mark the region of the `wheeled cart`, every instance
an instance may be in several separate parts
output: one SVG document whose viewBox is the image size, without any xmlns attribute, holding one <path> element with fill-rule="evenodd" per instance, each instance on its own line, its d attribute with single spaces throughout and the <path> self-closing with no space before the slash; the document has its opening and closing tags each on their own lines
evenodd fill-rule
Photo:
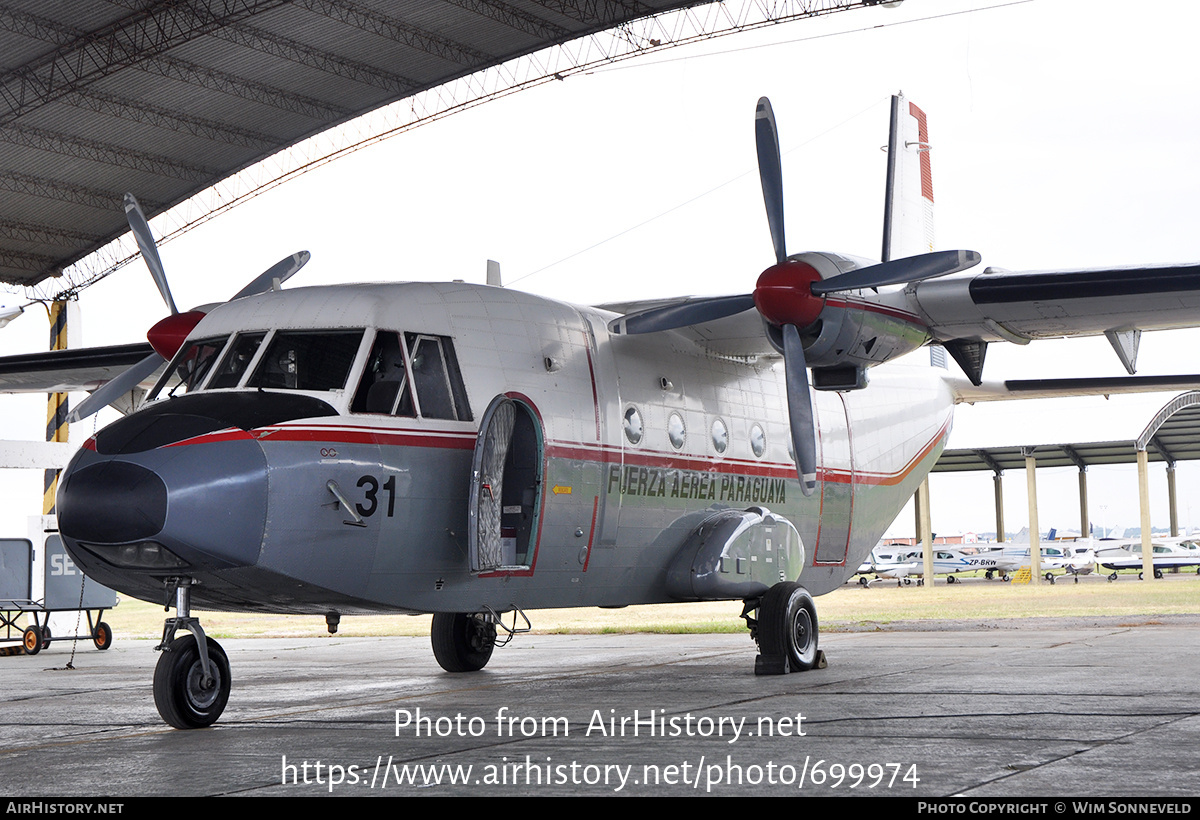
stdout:
<svg viewBox="0 0 1200 820">
<path fill-rule="evenodd" d="M 37 550 L 30 539 L 0 539 L 0 644 L 19 642 L 27 655 L 37 654 L 54 640 L 88 639 L 92 641 L 99 650 L 111 647 L 113 637 L 111 627 L 103 621 L 104 611 L 116 606 L 118 599 L 114 591 L 86 578 L 71 560 L 57 534 L 48 534 L 42 545 L 42 560 L 38 560 Z M 77 613 L 76 624 L 82 623 L 81 614 L 86 614 L 87 633 L 51 635 L 50 616 L 55 613 Z M 35 571 L 40 568 L 43 582 L 40 589 L 34 590 Z M 17 624 L 22 615 L 26 616 L 26 626 Z"/>
</svg>

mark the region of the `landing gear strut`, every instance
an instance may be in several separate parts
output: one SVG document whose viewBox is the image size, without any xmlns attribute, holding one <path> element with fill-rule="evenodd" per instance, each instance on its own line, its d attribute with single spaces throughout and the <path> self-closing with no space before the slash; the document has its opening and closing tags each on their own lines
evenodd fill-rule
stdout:
<svg viewBox="0 0 1200 820">
<path fill-rule="evenodd" d="M 191 579 L 178 579 L 175 588 L 176 618 L 166 618 L 162 642 L 155 648 L 163 652 L 155 668 L 153 687 L 154 700 L 160 715 L 168 724 L 178 729 L 204 728 L 215 723 L 225 708 L 230 693 L 231 679 L 228 659 L 220 645 L 215 641 L 206 637 L 198 619 L 190 617 L 190 593 Z M 181 627 L 194 634 L 176 638 L 175 634 Z"/>
<path fill-rule="evenodd" d="M 822 668 L 826 665 L 824 653 L 818 649 L 819 630 L 817 616 L 812 597 L 804 587 L 794 582 L 784 582 L 773 585 L 757 602 L 747 600 L 743 615 L 760 650 L 755 665 L 755 675 L 782 674 L 809 670 L 815 667 Z M 756 617 L 749 614 L 756 609 Z"/>
</svg>

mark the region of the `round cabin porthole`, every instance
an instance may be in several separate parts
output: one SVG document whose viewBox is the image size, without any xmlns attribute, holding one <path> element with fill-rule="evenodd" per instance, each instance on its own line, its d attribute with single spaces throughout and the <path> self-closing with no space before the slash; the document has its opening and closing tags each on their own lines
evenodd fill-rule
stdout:
<svg viewBox="0 0 1200 820">
<path fill-rule="evenodd" d="M 728 429 L 722 420 L 718 418 L 714 420 L 711 429 L 712 443 L 715 450 L 719 455 L 726 451 L 728 444 Z"/>
<path fill-rule="evenodd" d="M 766 445 L 765 438 L 765 434 L 762 428 L 759 424 L 755 423 L 752 427 L 750 433 L 750 443 L 753 454 L 757 457 L 762 457 L 765 452 Z"/>
<path fill-rule="evenodd" d="M 643 424 L 640 412 L 635 407 L 629 406 L 624 414 L 623 425 L 625 435 L 628 441 L 632 444 L 638 444 L 642 438 L 643 434 Z"/>
<path fill-rule="evenodd" d="M 668 424 L 668 437 L 673 447 L 678 450 L 683 447 L 685 439 L 685 426 L 682 418 L 677 412 L 672 412 L 669 417 Z"/>
</svg>

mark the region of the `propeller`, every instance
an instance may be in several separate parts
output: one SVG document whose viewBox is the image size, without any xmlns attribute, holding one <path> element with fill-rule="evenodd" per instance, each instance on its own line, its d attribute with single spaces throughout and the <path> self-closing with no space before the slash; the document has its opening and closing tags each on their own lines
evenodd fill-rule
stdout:
<svg viewBox="0 0 1200 820">
<path fill-rule="evenodd" d="M 617 334 L 640 334 L 681 328 L 735 315 L 754 307 L 768 323 L 781 330 L 792 443 L 803 494 L 812 496 L 816 483 L 816 438 L 806 360 L 801 333 L 816 324 L 825 309 L 825 297 L 833 293 L 907 283 L 957 272 L 978 264 L 982 258 L 974 251 L 957 250 L 923 254 L 860 268 L 823 279 L 815 267 L 787 255 L 785 236 L 781 163 L 777 125 L 769 100 L 765 96 L 758 100 L 755 117 L 755 137 L 760 178 L 776 263 L 761 273 L 753 293 L 744 295 L 691 299 L 622 316 L 609 326 Z"/>
<path fill-rule="evenodd" d="M 208 312 L 206 307 L 180 314 L 173 299 L 157 247 L 145 216 L 135 197 L 127 192 L 124 197 L 124 207 L 131 230 L 153 279 L 171 314 L 149 329 L 147 336 L 155 352 L 127 369 L 95 390 L 69 413 L 67 421 L 73 423 L 88 417 L 133 390 L 143 381 L 148 378 L 177 352 L 190 332 Z M 288 279 L 302 268 L 312 258 L 308 251 L 301 251 L 285 258 L 259 275 L 234 295 L 230 300 L 265 292 Z"/>
</svg>

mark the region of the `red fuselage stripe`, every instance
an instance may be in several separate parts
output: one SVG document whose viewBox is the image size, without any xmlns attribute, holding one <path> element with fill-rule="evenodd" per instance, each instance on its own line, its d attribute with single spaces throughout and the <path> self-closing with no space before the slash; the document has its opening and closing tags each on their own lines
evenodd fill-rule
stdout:
<svg viewBox="0 0 1200 820">
<path fill-rule="evenodd" d="M 274 427 L 248 432 L 239 429 L 225 430 L 196 437 L 168 446 L 176 446 L 256 438 L 265 442 L 309 442 L 327 444 L 366 444 L 434 449 L 474 450 L 476 435 L 469 433 L 432 434 L 427 431 L 402 431 L 362 428 L 313 426 L 309 427 Z M 550 441 L 546 444 L 545 457 L 603 464 L 622 464 L 628 467 L 678 469 L 719 474 L 788 479 L 797 477 L 792 464 L 752 462 L 738 459 L 714 459 L 651 451 L 643 452 L 583 443 Z M 829 482 L 889 486 L 901 483 L 947 434 L 950 423 L 948 419 L 920 452 L 897 473 L 873 473 L 832 469 L 821 469 L 821 479 Z"/>
</svg>

